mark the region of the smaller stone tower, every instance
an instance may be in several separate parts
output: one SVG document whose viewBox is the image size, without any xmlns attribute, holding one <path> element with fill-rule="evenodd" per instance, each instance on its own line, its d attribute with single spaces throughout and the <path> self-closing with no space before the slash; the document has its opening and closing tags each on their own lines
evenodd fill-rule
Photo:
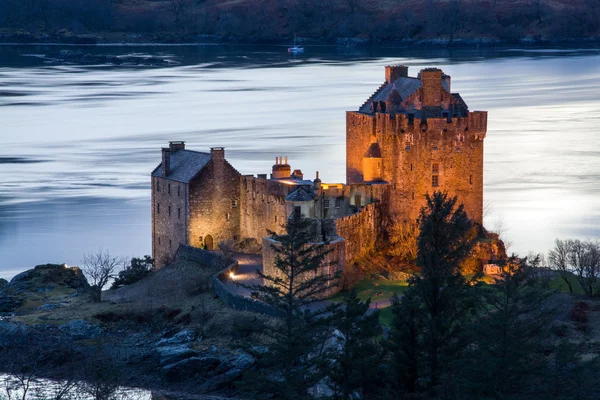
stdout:
<svg viewBox="0 0 600 400">
<path fill-rule="evenodd" d="M 376 137 L 372 136 L 371 143 L 369 147 L 363 157 L 363 166 L 364 182 L 370 182 L 381 181 L 383 180 L 382 167 L 382 159 L 381 150 L 379 145 L 376 139 Z"/>
</svg>

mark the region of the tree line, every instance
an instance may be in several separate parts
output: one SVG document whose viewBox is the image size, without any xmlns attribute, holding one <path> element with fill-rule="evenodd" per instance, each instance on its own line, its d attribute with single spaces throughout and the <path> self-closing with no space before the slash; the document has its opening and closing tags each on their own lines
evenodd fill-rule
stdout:
<svg viewBox="0 0 600 400">
<path fill-rule="evenodd" d="M 107 32 L 202 34 L 258 41 L 288 40 L 296 33 L 302 37 L 333 41 L 337 38 L 359 37 L 375 42 L 408 39 L 444 38 L 448 39 L 481 37 L 514 40 L 529 36 L 557 38 L 570 37 L 587 37 L 599 35 L 600 0 L 583 0 L 575 4 L 567 3 L 556 6 L 555 2 L 540 0 L 517 2 L 505 0 L 478 1 L 474 0 L 438 0 L 363 2 L 355 0 L 279 0 L 227 2 L 223 3 L 216 0 L 159 0 L 136 2 L 108 0 L 0 0 L 0 29 L 53 33 L 63 29 L 77 34 Z"/>
<path fill-rule="evenodd" d="M 340 399 L 594 399 L 600 397 L 600 390 L 595 383 L 600 373 L 599 357 L 582 357 L 586 350 L 569 340 L 568 328 L 557 320 L 563 297 L 549 289 L 540 276 L 541 254 L 522 258 L 513 255 L 502 266 L 503 272 L 494 284 L 483 284 L 477 277 L 467 278 L 460 273 L 459 266 L 472 250 L 473 240 L 469 234 L 473 226 L 456 198 L 437 192 L 427 198 L 427 204 L 420 212 L 416 260 L 421 272 L 410 278 L 407 292 L 392 301 L 393 320 L 390 327 L 384 329 L 379 323 L 379 310 L 374 310 L 353 291 L 347 292 L 342 303 L 316 308 L 314 295 L 324 290 L 335 276 L 324 277 L 315 273 L 327 254 L 322 245 L 310 246 L 310 236 L 306 231 L 310 222 L 295 215 L 288 221 L 285 234 L 271 236 L 282 244 L 275 248 L 277 276 L 263 275 L 266 285 L 253 285 L 254 296 L 279 310 L 281 318 L 256 327 L 257 331 L 264 332 L 267 345 L 247 349 L 258 359 L 258 368 L 246 374 L 239 388 L 252 398 L 303 399 L 319 398 Z"/>
</svg>

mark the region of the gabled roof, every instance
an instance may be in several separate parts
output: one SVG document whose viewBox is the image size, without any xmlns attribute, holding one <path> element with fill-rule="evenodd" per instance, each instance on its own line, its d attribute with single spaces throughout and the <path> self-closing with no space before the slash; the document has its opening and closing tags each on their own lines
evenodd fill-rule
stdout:
<svg viewBox="0 0 600 400">
<path fill-rule="evenodd" d="M 370 104 L 374 101 L 386 101 L 390 93 L 393 89 L 395 87 L 402 99 L 406 99 L 422 87 L 422 83 L 420 79 L 411 77 L 400 77 L 394 82 L 389 83 L 385 85 L 377 92 L 371 98 L 365 105 L 361 107 L 359 111 L 364 112 L 370 112 Z"/>
<path fill-rule="evenodd" d="M 188 183 L 208 164 L 211 159 L 211 154 L 188 150 L 181 149 L 170 153 L 170 174 L 165 178 L 171 180 Z M 162 177 L 162 161 L 153 171 L 151 175 L 155 177 Z"/>
<path fill-rule="evenodd" d="M 367 151 L 364 155 L 363 158 L 382 158 L 380 147 L 377 142 L 371 144 Z"/>
<path fill-rule="evenodd" d="M 307 201 L 311 201 L 315 199 L 315 194 L 310 190 L 302 186 L 300 186 L 296 189 L 285 198 L 286 201 L 296 202 Z"/>
</svg>

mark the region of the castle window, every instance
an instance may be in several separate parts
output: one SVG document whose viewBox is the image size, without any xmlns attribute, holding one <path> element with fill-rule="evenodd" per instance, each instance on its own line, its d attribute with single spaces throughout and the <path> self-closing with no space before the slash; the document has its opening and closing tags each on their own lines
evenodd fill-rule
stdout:
<svg viewBox="0 0 600 400">
<path fill-rule="evenodd" d="M 405 146 L 405 150 L 407 151 L 411 150 L 411 146 L 410 142 L 406 142 Z"/>
<path fill-rule="evenodd" d="M 439 185 L 439 176 L 437 175 L 432 175 L 432 186 L 434 187 L 438 187 Z"/>
<path fill-rule="evenodd" d="M 456 147 L 456 152 L 461 152 L 461 148 L 460 147 Z"/>
<path fill-rule="evenodd" d="M 472 184 L 473 183 L 472 180 L 472 175 L 470 175 L 469 178 L 469 183 Z"/>
<path fill-rule="evenodd" d="M 225 218 L 228 222 L 230 219 L 230 213 L 226 212 L 228 213 L 225 213 Z"/>
<path fill-rule="evenodd" d="M 329 209 L 330 207 L 330 201 L 329 199 L 325 199 L 323 202 L 323 205 L 325 209 Z"/>
<path fill-rule="evenodd" d="M 409 113 L 408 116 L 408 124 L 410 125 L 414 125 L 414 115 L 413 113 Z"/>
<path fill-rule="evenodd" d="M 158 179 L 156 182 L 156 191 L 159 192 L 160 192 L 160 182 Z"/>
<path fill-rule="evenodd" d="M 342 200 L 343 199 L 337 198 L 335 200 L 335 208 L 341 208 Z"/>
<path fill-rule="evenodd" d="M 171 249 L 172 245 L 172 241 L 173 240 L 169 239 L 169 249 Z"/>
<path fill-rule="evenodd" d="M 237 208 L 237 200 L 233 199 L 235 200 L 232 200 L 232 208 Z"/>
<path fill-rule="evenodd" d="M 168 187 L 168 194 L 171 194 L 171 185 L 169 182 Z"/>
<path fill-rule="evenodd" d="M 160 246 L 161 242 L 161 238 L 159 235 L 158 239 L 158 243 Z"/>
<path fill-rule="evenodd" d="M 301 207 L 299 206 L 295 206 L 294 208 L 294 212 L 296 216 L 301 216 Z"/>
<path fill-rule="evenodd" d="M 181 208 L 178 208 L 178 219 L 180 219 L 181 213 Z"/>
<path fill-rule="evenodd" d="M 439 172 L 439 164 L 437 163 L 433 163 L 432 166 L 432 173 L 434 174 L 438 174 Z"/>
<path fill-rule="evenodd" d="M 233 236 L 234 241 L 237 241 L 238 240 L 238 236 L 236 235 Z"/>
<path fill-rule="evenodd" d="M 180 187 L 178 184 L 177 191 L 177 195 L 180 196 Z"/>
<path fill-rule="evenodd" d="M 171 216 L 171 206 L 168 206 L 168 216 Z"/>
<path fill-rule="evenodd" d="M 160 203 L 157 203 L 157 214 L 160 214 Z"/>
<path fill-rule="evenodd" d="M 414 200 L 415 196 L 414 197 L 414 192 L 412 192 L 412 200 Z"/>
<path fill-rule="evenodd" d="M 413 164 L 410 164 L 410 171 L 413 171 Z"/>
<path fill-rule="evenodd" d="M 203 242 L 203 237 L 201 236 L 199 236 L 199 243 L 202 244 Z"/>
<path fill-rule="evenodd" d="M 277 223 L 277 219 L 278 219 L 276 214 L 274 217 L 274 222 Z"/>
</svg>

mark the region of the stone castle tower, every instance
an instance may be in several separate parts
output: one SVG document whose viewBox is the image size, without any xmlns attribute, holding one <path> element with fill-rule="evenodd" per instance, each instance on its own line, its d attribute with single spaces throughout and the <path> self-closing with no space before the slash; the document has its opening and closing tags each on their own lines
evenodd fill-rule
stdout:
<svg viewBox="0 0 600 400">
<path fill-rule="evenodd" d="M 356 111 L 347 112 L 346 152 L 347 160 L 347 185 L 385 182 L 389 185 L 383 199 L 388 216 L 397 219 L 414 219 L 418 217 L 420 209 L 425 203 L 425 194 L 438 190 L 457 196 L 471 219 L 481 224 L 483 217 L 483 142 L 487 129 L 487 111 L 471 111 L 458 93 L 451 93 L 451 78 L 435 67 L 421 70 L 417 77 L 409 77 L 407 66 L 386 66 L 385 71 L 385 81 L 373 95 Z"/>
</svg>

